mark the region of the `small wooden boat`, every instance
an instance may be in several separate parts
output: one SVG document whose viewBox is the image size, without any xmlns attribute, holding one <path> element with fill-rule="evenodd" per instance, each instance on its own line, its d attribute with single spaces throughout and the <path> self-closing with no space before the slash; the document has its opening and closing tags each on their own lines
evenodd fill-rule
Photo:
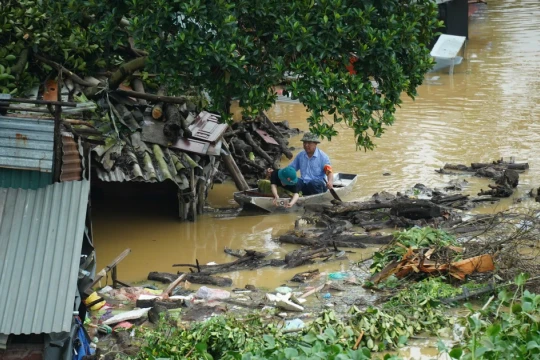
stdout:
<svg viewBox="0 0 540 360">
<path fill-rule="evenodd" d="M 245 209 L 255 210 L 259 210 L 267 212 L 284 211 L 297 211 L 302 209 L 304 205 L 309 204 L 329 202 L 334 199 L 331 193 L 327 191 L 324 193 L 306 196 L 301 196 L 293 207 L 289 208 L 284 207 L 291 201 L 290 197 L 278 199 L 278 206 L 273 204 L 273 195 L 260 193 L 257 188 L 244 191 L 234 192 L 234 200 Z M 357 174 L 335 173 L 333 183 L 336 194 L 341 198 L 347 195 L 352 191 L 353 187 L 357 180 Z"/>
</svg>

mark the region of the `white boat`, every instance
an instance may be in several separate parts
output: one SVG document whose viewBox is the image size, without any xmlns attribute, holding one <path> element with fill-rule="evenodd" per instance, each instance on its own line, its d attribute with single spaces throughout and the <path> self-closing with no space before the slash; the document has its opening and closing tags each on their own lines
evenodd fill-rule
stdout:
<svg viewBox="0 0 540 360">
<path fill-rule="evenodd" d="M 234 192 L 234 200 L 245 209 L 258 210 L 269 212 L 298 211 L 303 209 L 304 205 L 309 204 L 329 202 L 334 199 L 333 195 L 328 190 L 324 193 L 306 196 L 301 196 L 293 207 L 289 208 L 285 207 L 291 200 L 291 197 L 283 198 L 279 198 L 277 206 L 273 204 L 273 196 L 270 194 L 264 194 L 259 191 L 255 188 L 244 191 Z M 357 180 L 357 174 L 335 173 L 333 183 L 335 192 L 341 199 L 352 191 L 353 187 Z"/>
</svg>

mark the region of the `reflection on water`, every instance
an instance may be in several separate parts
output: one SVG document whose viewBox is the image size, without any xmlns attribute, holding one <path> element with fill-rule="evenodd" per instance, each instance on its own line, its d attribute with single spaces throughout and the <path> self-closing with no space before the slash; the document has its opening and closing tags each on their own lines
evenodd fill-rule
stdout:
<svg viewBox="0 0 540 360">
<path fill-rule="evenodd" d="M 536 0 L 491 0 L 488 5 L 480 5 L 470 19 L 470 40 L 467 44 L 463 63 L 455 67 L 453 77 L 444 72 L 428 74 L 426 83 L 419 88 L 419 97 L 414 101 L 406 98 L 396 117 L 396 122 L 380 139 L 376 139 L 377 149 L 371 152 L 356 151 L 351 130 L 343 128 L 338 138 L 319 146 L 329 154 L 336 170 L 359 174 L 359 180 L 348 200 L 365 198 L 379 191 L 402 191 L 419 183 L 432 187 L 442 187 L 451 180 L 465 178 L 469 183 L 466 193 L 475 194 L 482 188 L 486 189 L 489 181 L 472 177 L 440 175 L 434 171 L 447 163 L 486 162 L 504 157 L 514 156 L 517 162 L 529 162 L 531 169 L 520 176 L 520 184 L 514 198 L 503 200 L 496 207 L 476 210 L 490 212 L 502 210 L 512 205 L 515 198 L 523 196 L 533 186 L 538 187 L 540 168 L 536 151 L 540 138 L 540 90 L 538 53 L 540 48 L 540 2 Z M 131 199 L 121 202 L 108 198 L 94 203 L 93 219 L 99 267 L 103 267 L 125 248 L 130 247 L 133 251 L 119 266 L 119 277 L 127 281 L 143 280 L 150 270 L 173 272 L 181 269 L 170 267 L 175 263 L 192 263 L 197 259 L 202 263 L 213 261 L 220 263 L 235 260 L 222 252 L 224 248 L 272 249 L 278 258 L 295 247 L 278 245 L 272 238 L 292 228 L 296 215 L 282 215 L 229 218 L 215 218 L 213 214 L 207 214 L 194 223 L 179 223 L 175 218 L 176 210 L 153 205 L 143 199 Z M 241 287 L 248 283 L 271 287 L 281 284 L 303 269 L 283 270 L 268 268 L 255 271 L 229 274 L 233 279 L 235 287 Z M 267 114 L 275 121 L 288 120 L 291 126 L 306 130 L 307 112 L 299 104 L 279 103 Z M 213 207 L 235 207 L 232 195 L 234 184 L 215 185 L 208 202 Z M 338 269 L 346 264 L 333 263 L 328 265 L 329 272 Z M 291 145 L 301 149 L 300 137 L 291 140 Z M 391 176 L 382 176 L 387 171 Z"/>
</svg>

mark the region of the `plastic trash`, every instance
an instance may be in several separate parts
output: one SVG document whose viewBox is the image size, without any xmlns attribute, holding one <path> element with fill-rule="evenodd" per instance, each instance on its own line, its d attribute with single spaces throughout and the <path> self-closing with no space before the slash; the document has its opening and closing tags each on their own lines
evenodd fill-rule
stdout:
<svg viewBox="0 0 540 360">
<path fill-rule="evenodd" d="M 331 279 L 334 280 L 340 280 L 348 278 L 348 274 L 346 273 L 340 272 L 334 272 L 336 273 L 331 273 L 327 276 Z"/>
<path fill-rule="evenodd" d="M 158 287 L 154 286 L 156 285 L 148 284 L 144 284 L 146 285 L 142 285 L 142 288 L 146 289 L 155 290 L 159 290 Z"/>
<path fill-rule="evenodd" d="M 219 289 L 208 288 L 208 287 L 203 286 L 196 292 L 195 297 L 199 299 L 203 299 L 208 301 L 217 300 L 221 300 L 226 299 L 230 297 L 230 292 L 225 290 Z"/>
<path fill-rule="evenodd" d="M 329 293 L 325 293 L 324 295 L 323 293 L 323 298 L 326 299 L 327 299 L 331 298 L 331 294 Z"/>
<path fill-rule="evenodd" d="M 104 294 L 108 293 L 112 290 L 114 289 L 110 286 L 108 285 L 104 287 L 97 292 L 100 294 Z"/>
<path fill-rule="evenodd" d="M 287 294 L 292 292 L 292 289 L 288 287 L 284 286 L 283 287 L 279 287 L 275 289 L 276 292 L 282 294 Z"/>
<path fill-rule="evenodd" d="M 151 308 L 141 308 L 143 309 L 139 309 L 133 310 L 116 315 L 102 322 L 102 323 L 106 325 L 115 324 L 125 321 L 138 319 L 146 315 Z"/>
<path fill-rule="evenodd" d="M 297 319 L 294 319 L 286 321 L 284 330 L 291 330 L 302 329 L 305 325 L 305 324 L 301 319 L 295 318 Z"/>
<path fill-rule="evenodd" d="M 98 327 L 98 332 L 105 334 L 110 334 L 112 332 L 112 328 L 110 326 L 102 324 L 101 323 Z"/>
<path fill-rule="evenodd" d="M 90 311 L 95 311 L 101 309 L 106 303 L 104 299 L 99 296 L 96 292 L 94 292 L 88 296 L 84 301 L 85 304 Z"/>
</svg>

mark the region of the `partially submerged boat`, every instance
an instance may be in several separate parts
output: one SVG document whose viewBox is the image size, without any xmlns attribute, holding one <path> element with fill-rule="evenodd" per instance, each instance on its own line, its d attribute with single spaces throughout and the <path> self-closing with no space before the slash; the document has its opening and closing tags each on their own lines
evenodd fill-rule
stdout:
<svg viewBox="0 0 540 360">
<path fill-rule="evenodd" d="M 291 201 L 291 197 L 283 198 L 279 198 L 277 206 L 273 204 L 274 197 L 270 194 L 262 194 L 257 188 L 247 190 L 234 193 L 234 200 L 245 209 L 254 210 L 258 210 L 266 212 L 285 211 L 297 211 L 302 209 L 304 205 L 309 204 L 329 202 L 334 199 L 333 195 L 328 190 L 324 193 L 306 196 L 301 196 L 293 207 L 287 209 L 286 205 Z M 333 183 L 335 192 L 341 199 L 352 191 L 353 187 L 357 180 L 357 174 L 335 173 Z"/>
</svg>

